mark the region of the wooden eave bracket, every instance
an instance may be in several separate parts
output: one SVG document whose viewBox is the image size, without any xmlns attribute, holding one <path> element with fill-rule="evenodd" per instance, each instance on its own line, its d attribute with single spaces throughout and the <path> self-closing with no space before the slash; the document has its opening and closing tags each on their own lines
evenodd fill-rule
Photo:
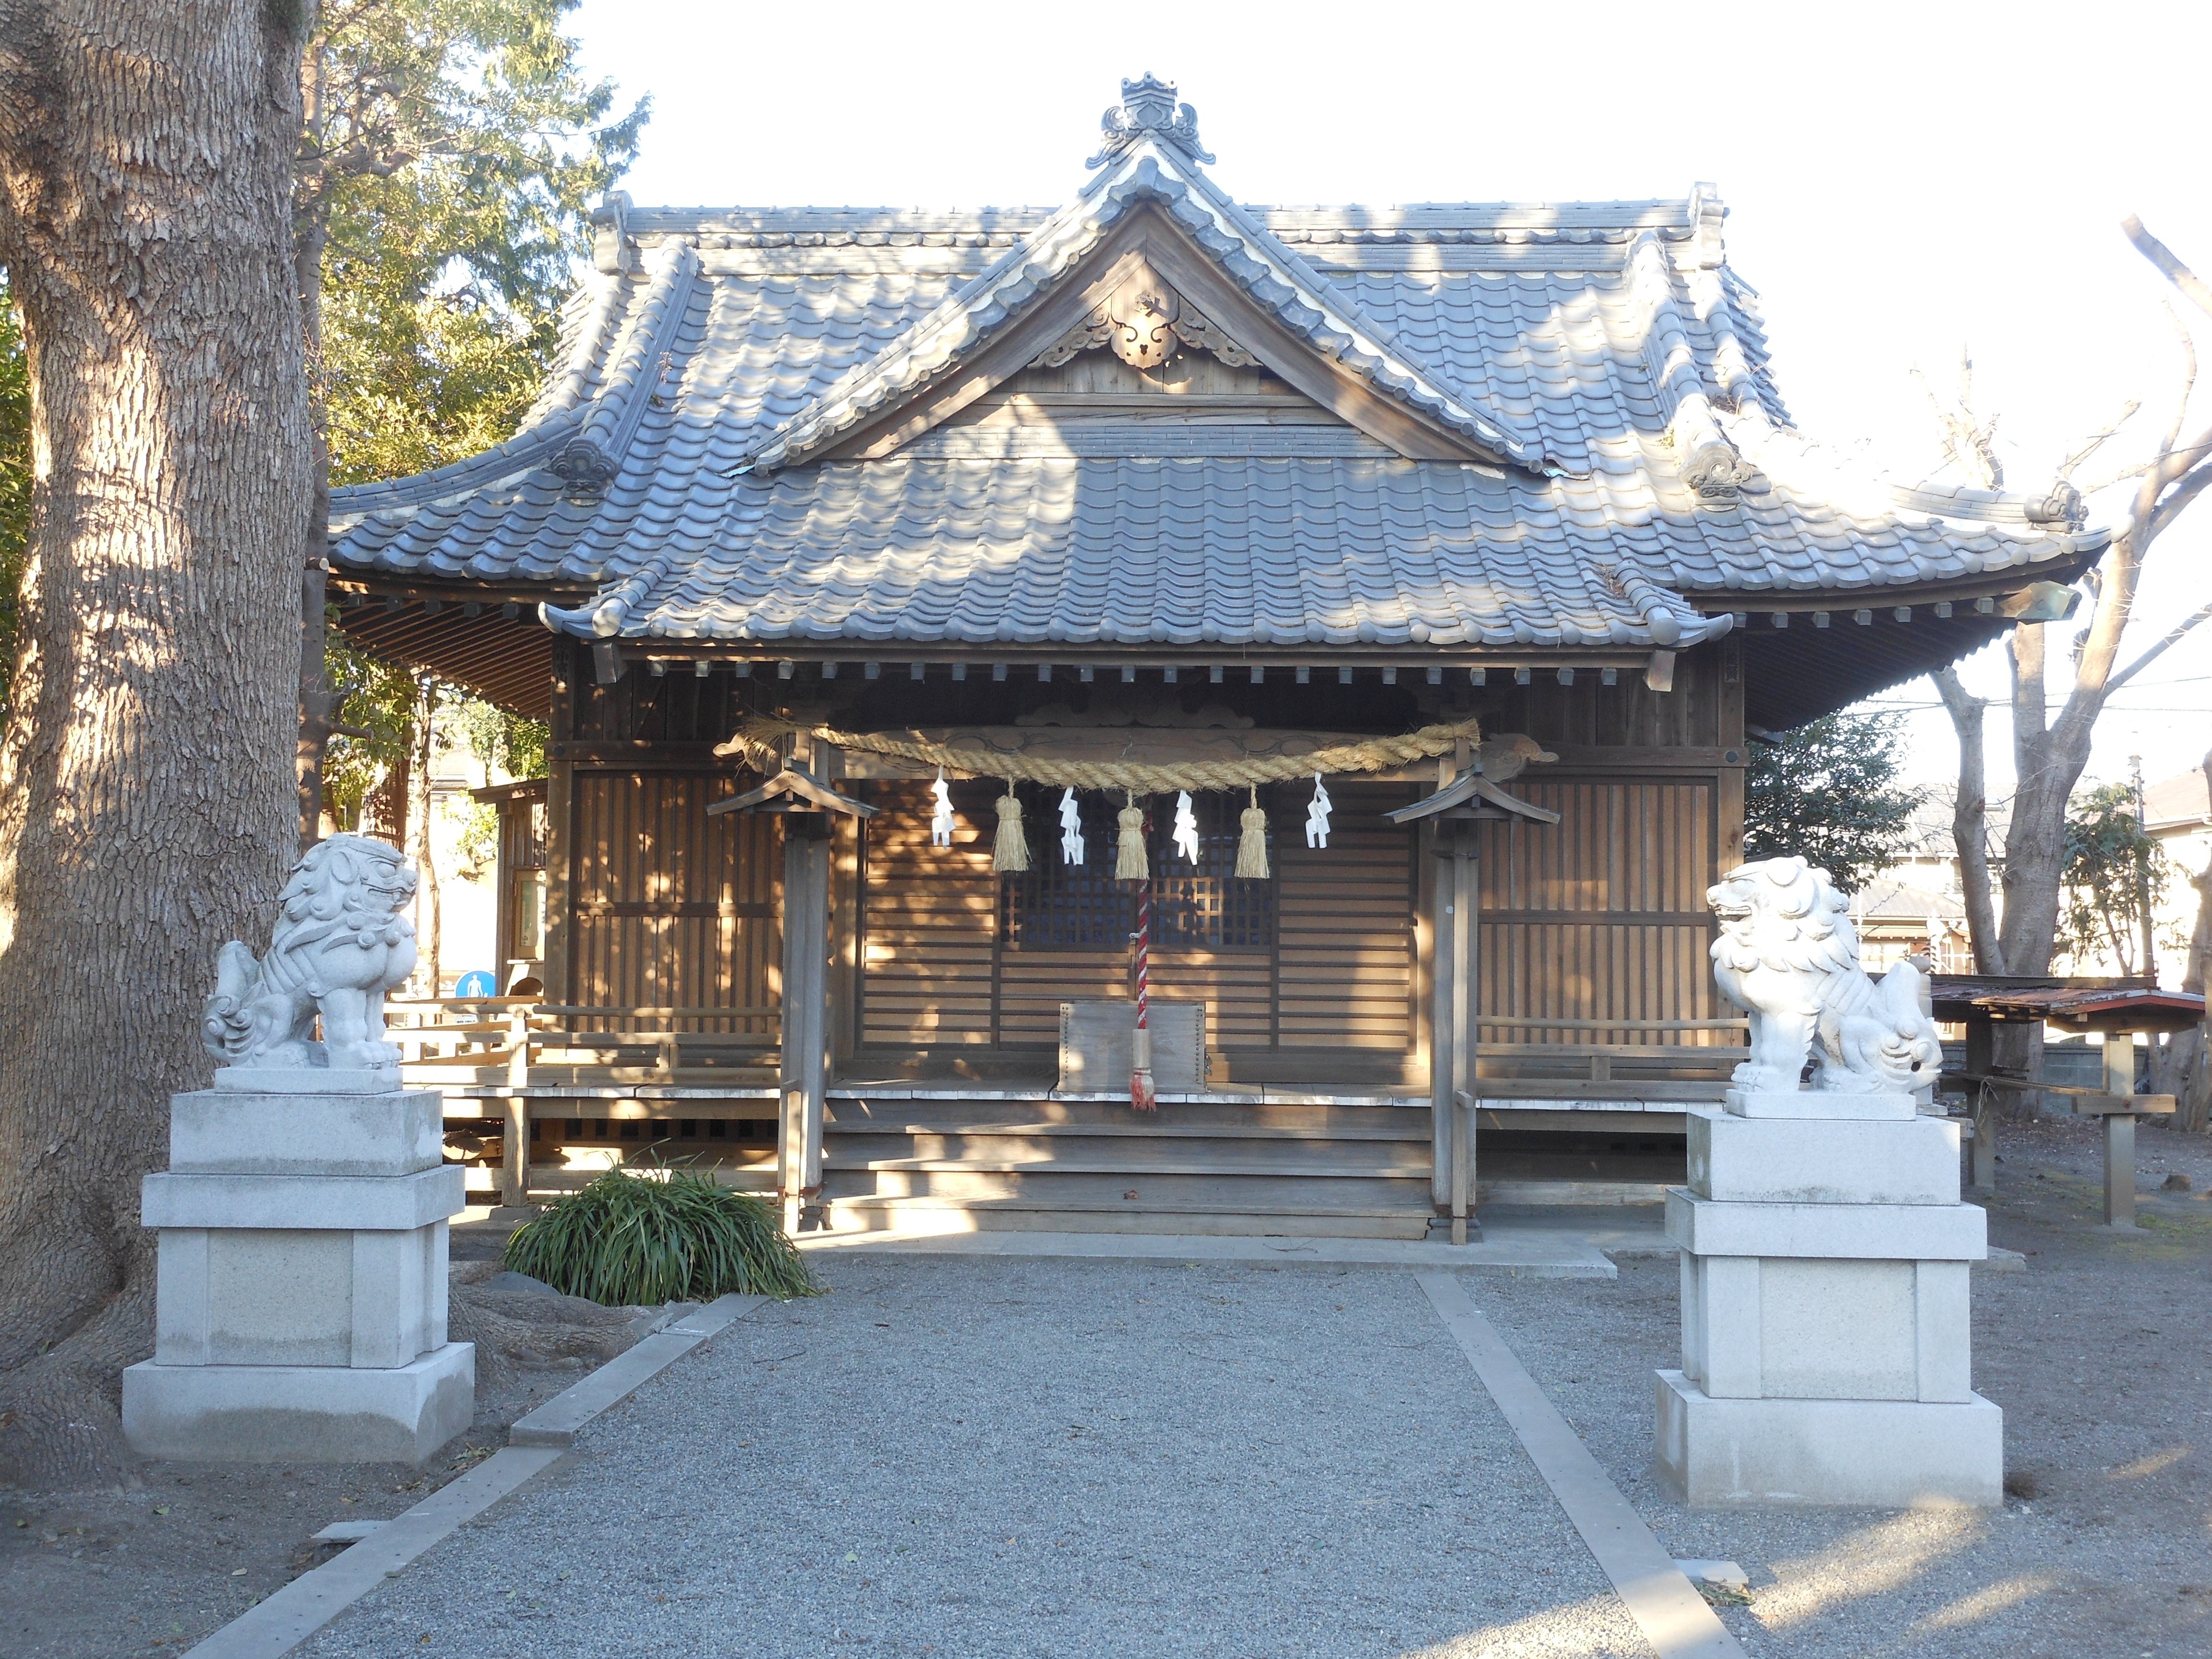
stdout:
<svg viewBox="0 0 2212 1659">
<path fill-rule="evenodd" d="M 1508 794 L 1483 778 L 1476 768 L 1462 771 L 1450 783 L 1431 796 L 1384 815 L 1394 823 L 1407 823 L 1441 815 L 1479 799 L 1513 817 L 1547 825 L 1559 823 L 1562 815 Z"/>
<path fill-rule="evenodd" d="M 823 811 L 864 819 L 874 817 L 878 809 L 838 793 L 799 769 L 787 766 L 759 786 L 737 796 L 709 805 L 705 810 L 708 816 L 742 811 Z"/>
</svg>

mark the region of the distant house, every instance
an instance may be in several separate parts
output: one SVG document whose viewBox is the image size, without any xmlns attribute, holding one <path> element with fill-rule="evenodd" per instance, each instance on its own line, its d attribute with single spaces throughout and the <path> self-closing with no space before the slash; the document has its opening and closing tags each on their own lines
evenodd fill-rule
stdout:
<svg viewBox="0 0 2212 1659">
<path fill-rule="evenodd" d="M 1191 107 L 1148 76 L 1109 111 L 1089 176 L 1060 210 L 646 209 L 615 196 L 595 214 L 595 270 L 565 317 L 562 361 L 513 440 L 437 472 L 332 492 L 333 578 L 350 638 L 552 723 L 550 778 L 514 796 L 501 953 L 562 1005 L 757 1042 L 780 1070 L 692 1068 L 679 1042 L 649 1079 L 581 1076 L 535 1102 L 546 1154 L 612 1116 L 777 1121 L 781 1175 L 834 1224 L 1036 1224 L 1419 1233 L 1435 1210 L 1454 1090 L 1480 1096 L 1486 1134 L 1679 1133 L 1685 1102 L 1717 1097 L 1739 1032 L 1711 984 L 1705 887 L 1741 854 L 1746 724 L 1781 731 L 1979 648 L 2100 556 L 2076 501 L 1892 482 L 1798 431 L 1774 381 L 1755 292 L 1729 262 L 1720 199 L 1270 208 L 1233 201 L 1211 179 Z M 1203 1008 L 1204 1079 L 1150 1118 L 1055 1090 L 1064 1006 L 1127 998 L 1138 918 L 1148 920 L 1150 994 Z M 821 922 L 787 890 L 794 846 L 827 846 Z M 1002 821 L 1026 827 L 1027 869 L 994 867 Z M 1123 811 L 1150 875 L 1115 879 Z M 1237 874 L 1249 836 L 1267 845 L 1267 878 Z"/>
<path fill-rule="evenodd" d="M 1937 790 L 1913 814 L 1908 846 L 1851 902 L 1870 961 L 1890 961 L 1920 950 L 1931 951 L 1943 972 L 1970 972 L 1971 956 L 1948 790 Z M 2179 949 L 2195 927 L 2198 896 L 2192 881 L 2212 860 L 2212 789 L 2201 766 L 2145 787 L 2145 826 L 2169 861 L 2169 881 L 2154 917 L 2162 981 L 2178 986 L 2184 967 Z M 2124 966 L 2108 952 L 2060 962 L 2060 970 L 2083 975 L 2118 975 Z M 1987 831 L 1991 860 L 2000 860 L 2010 803 L 1996 799 L 1989 804 Z M 2002 888 L 1991 896 L 2002 921 Z"/>
<path fill-rule="evenodd" d="M 2166 985 L 2179 985 L 2186 958 L 2167 950 L 2168 942 L 2187 941 L 2196 926 L 2200 895 L 2193 882 L 2212 865 L 2212 780 L 2201 763 L 2198 766 L 2144 787 L 2145 829 L 2159 843 L 2173 866 L 2172 878 L 2157 913 L 2157 933 L 2161 944 L 2160 977 Z"/>
</svg>

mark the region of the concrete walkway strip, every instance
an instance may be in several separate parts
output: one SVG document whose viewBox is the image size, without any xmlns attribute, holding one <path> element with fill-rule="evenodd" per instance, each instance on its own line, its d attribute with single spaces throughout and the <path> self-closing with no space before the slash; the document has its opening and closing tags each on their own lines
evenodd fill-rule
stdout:
<svg viewBox="0 0 2212 1659">
<path fill-rule="evenodd" d="M 1614 1265 L 1584 1238 L 1555 1229 L 1496 1227 L 1481 1242 L 1457 1247 L 1439 1240 L 1138 1234 L 1002 1231 L 941 1232 L 921 1231 L 801 1234 L 796 1243 L 809 1255 L 972 1255 L 1112 1261 L 1158 1261 L 1387 1267 L 1401 1271 L 1430 1268 L 1511 1270 L 1534 1277 L 1613 1279 L 1618 1275 Z"/>
<path fill-rule="evenodd" d="M 185 1659 L 281 1659 L 370 1591 L 495 1502 L 512 1492 L 564 1455 L 556 1448 L 502 1449 L 320 1567 L 295 1579 L 191 1649 Z"/>
<path fill-rule="evenodd" d="M 1529 1375 L 1490 1322 L 1471 1305 L 1461 1284 L 1448 1273 L 1423 1272 L 1417 1279 L 1626 1607 L 1662 1659 L 1747 1659 L 1743 1650 L 1602 1470 L 1583 1442 Z"/>
<path fill-rule="evenodd" d="M 280 1659 L 460 1527 L 562 1458 L 585 1422 L 622 1400 L 684 1354 L 768 1300 L 764 1296 L 725 1295 L 637 1344 L 513 1425 L 509 1445 L 390 1522 L 383 1522 L 325 1565 L 301 1576 L 189 1650 L 183 1659 Z M 534 1423 L 533 1438 L 523 1439 L 519 1431 Z"/>
<path fill-rule="evenodd" d="M 731 1294 L 723 1297 L 641 1341 L 519 1420 L 510 1428 L 510 1447 L 569 1447 L 586 1424 L 702 1342 L 766 1301 L 766 1297 Z"/>
</svg>

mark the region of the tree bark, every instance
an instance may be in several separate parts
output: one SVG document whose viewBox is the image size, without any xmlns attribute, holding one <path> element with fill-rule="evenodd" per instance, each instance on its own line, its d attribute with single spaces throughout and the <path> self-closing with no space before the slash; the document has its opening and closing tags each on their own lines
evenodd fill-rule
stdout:
<svg viewBox="0 0 2212 1659">
<path fill-rule="evenodd" d="M 114 1479 L 128 1463 L 117 1413 L 120 1367 L 150 1352 L 153 1253 L 137 1218 L 140 1178 L 165 1163 L 168 1095 L 209 1079 L 197 1030 L 218 948 L 231 937 L 265 944 L 272 899 L 293 854 L 300 550 L 307 530 L 309 431 L 291 250 L 290 195 L 303 7 L 259 0 L 0 0 L 0 252 L 21 307 L 32 378 L 36 473 L 16 694 L 0 752 L 0 1481 L 75 1485 Z"/>
<path fill-rule="evenodd" d="M 1993 889 L 1987 848 L 1986 763 L 1984 732 L 1985 702 L 1968 693 L 1954 666 L 1947 666 L 1930 676 L 1954 726 L 1960 745 L 1960 766 L 1953 826 L 1971 945 L 1978 973 L 2002 975 L 2006 970 L 1994 909 Z"/>
<path fill-rule="evenodd" d="M 341 697 L 330 685 L 327 671 L 326 564 L 330 462 L 324 381 L 321 264 L 328 238 L 329 212 L 319 182 L 295 193 L 292 252 L 310 394 L 312 502 L 301 559 L 299 723 L 295 757 L 300 849 L 303 854 L 321 838 L 324 763 Z M 309 147 L 319 149 L 323 120 L 321 52 L 311 46 L 299 58 L 303 128 Z"/>
</svg>

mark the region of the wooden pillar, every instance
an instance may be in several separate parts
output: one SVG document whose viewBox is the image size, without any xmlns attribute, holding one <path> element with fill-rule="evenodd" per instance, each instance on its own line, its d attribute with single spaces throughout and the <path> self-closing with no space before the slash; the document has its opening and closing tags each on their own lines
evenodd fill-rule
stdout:
<svg viewBox="0 0 2212 1659">
<path fill-rule="evenodd" d="M 2102 1119 L 2106 1225 L 2130 1229 L 2136 1227 L 2136 1115 L 2129 1110 L 2107 1110 Z M 2110 1033 L 2104 1039 L 2104 1092 L 2130 1101 L 2135 1094 L 2135 1045 L 2132 1033 Z"/>
<path fill-rule="evenodd" d="M 526 1205 L 531 1132 L 528 1101 L 520 1096 L 510 1096 L 506 1098 L 501 1176 L 501 1205 L 519 1209 Z"/>
<path fill-rule="evenodd" d="M 779 1179 L 787 1231 L 797 1232 L 806 1220 L 819 1221 L 827 1062 L 826 980 L 830 948 L 828 896 L 830 828 L 825 814 L 794 811 L 782 816 L 785 843 L 782 994 L 781 1014 L 781 1111 L 779 1139 Z"/>
<path fill-rule="evenodd" d="M 1723 638 L 1718 649 L 1720 684 L 1716 706 L 1715 738 L 1724 757 L 1717 778 L 1716 840 L 1717 876 L 1741 864 L 1744 858 L 1747 770 L 1745 716 L 1746 686 L 1742 639 L 1733 635 Z"/>
<path fill-rule="evenodd" d="M 1466 1243 L 1474 1209 L 1476 1169 L 1474 1101 L 1477 1091 L 1475 1057 L 1479 1035 L 1478 856 L 1475 823 L 1462 818 L 1452 824 L 1452 976 L 1455 1001 L 1451 1046 L 1452 1086 L 1454 1106 L 1451 1145 L 1453 1178 L 1451 1240 L 1455 1244 Z"/>
<path fill-rule="evenodd" d="M 1433 924 L 1431 928 L 1430 1050 L 1432 1103 L 1432 1201 L 1443 1210 L 1451 1202 L 1454 1091 L 1457 1085 L 1454 1069 L 1455 1018 L 1453 980 L 1455 886 L 1449 866 L 1449 827 L 1437 823 L 1421 826 L 1425 837 L 1430 836 Z"/>
<path fill-rule="evenodd" d="M 1996 1188 L 1996 1091 L 1978 1083 L 1972 1086 L 1972 1119 L 1969 1157 L 1971 1186 L 1978 1192 L 1993 1194 Z M 1970 1012 L 1966 1024 L 1965 1071 L 1972 1077 L 1989 1076 L 1994 1060 L 1993 1028 L 1988 1014 Z"/>
<path fill-rule="evenodd" d="M 546 1001 L 562 1006 L 578 1002 L 571 982 L 574 840 L 573 817 L 573 760 L 568 757 L 574 734 L 574 653 L 565 638 L 555 640 L 546 809 L 544 975 Z"/>
</svg>

